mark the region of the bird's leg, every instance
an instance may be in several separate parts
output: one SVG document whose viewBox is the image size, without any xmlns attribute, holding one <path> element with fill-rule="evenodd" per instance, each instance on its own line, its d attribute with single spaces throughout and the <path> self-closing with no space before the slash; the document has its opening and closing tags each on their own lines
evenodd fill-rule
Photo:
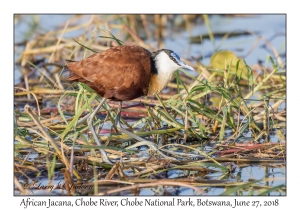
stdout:
<svg viewBox="0 0 300 210">
<path fill-rule="evenodd" d="M 114 124 L 116 128 L 117 126 L 118 128 L 121 127 L 120 122 L 121 115 L 122 105 L 122 101 L 120 101 L 119 104 L 117 111 L 117 113 Z"/>
<path fill-rule="evenodd" d="M 120 122 L 121 113 L 122 105 L 122 101 L 120 101 L 119 104 L 116 114 L 116 119 L 115 117 L 114 125 L 115 129 L 119 129 L 117 128 L 121 127 Z"/>
<path fill-rule="evenodd" d="M 86 121 L 88 121 L 86 120 L 90 117 L 91 113 L 90 113 L 86 115 L 79 120 L 78 119 L 77 125 L 80 125 Z M 98 111 L 99 111 L 99 110 L 98 109 Z"/>
<path fill-rule="evenodd" d="M 122 105 L 122 101 L 120 101 L 119 106 L 117 110 L 117 113 L 114 124 L 116 128 L 117 127 L 122 133 L 124 133 L 135 139 L 139 141 L 144 141 L 148 142 L 148 141 L 138 136 L 133 133 L 128 131 L 125 129 L 121 127 L 120 121 L 121 113 Z"/>
<path fill-rule="evenodd" d="M 100 109 L 105 102 L 106 100 L 106 98 L 103 98 L 99 104 L 96 108 L 87 118 L 87 123 L 89 128 L 92 133 L 95 140 L 98 146 L 102 146 L 101 142 L 100 142 L 96 133 L 93 126 L 93 119 L 96 114 Z M 100 151 L 102 159 L 105 163 L 112 164 L 113 164 L 108 158 L 106 152 L 105 153 L 104 149 L 100 148 Z"/>
</svg>

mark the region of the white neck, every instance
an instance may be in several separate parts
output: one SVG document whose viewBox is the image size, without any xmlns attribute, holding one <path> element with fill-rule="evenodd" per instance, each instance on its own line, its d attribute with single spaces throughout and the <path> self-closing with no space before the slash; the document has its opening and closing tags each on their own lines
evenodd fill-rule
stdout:
<svg viewBox="0 0 300 210">
<path fill-rule="evenodd" d="M 174 73 L 180 66 L 170 59 L 168 55 L 163 51 L 156 56 L 154 60 L 156 67 L 157 71 L 157 75 L 153 75 L 151 79 L 149 89 L 149 93 L 147 94 L 153 94 L 158 93 L 163 90 L 171 79 Z"/>
</svg>

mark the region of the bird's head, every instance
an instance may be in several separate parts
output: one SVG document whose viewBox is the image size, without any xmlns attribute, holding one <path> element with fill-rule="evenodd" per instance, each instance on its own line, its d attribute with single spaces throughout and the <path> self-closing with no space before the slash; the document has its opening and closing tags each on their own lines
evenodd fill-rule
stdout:
<svg viewBox="0 0 300 210">
<path fill-rule="evenodd" d="M 178 55 L 174 52 L 171 50 L 165 49 L 161 49 L 163 50 L 159 50 L 153 53 L 152 56 L 156 66 L 156 68 L 158 71 L 158 73 L 172 73 L 172 74 L 178 69 L 182 68 L 187 70 L 196 71 L 191 66 L 182 61 Z"/>
<path fill-rule="evenodd" d="M 151 68 L 152 75 L 151 76 L 151 80 L 150 82 L 148 94 L 151 95 L 158 93 L 163 90 L 171 79 L 174 72 L 179 69 L 182 68 L 188 70 L 195 71 L 191 66 L 182 61 L 178 55 L 174 52 L 171 50 L 163 49 L 152 53 L 153 68 Z"/>
</svg>

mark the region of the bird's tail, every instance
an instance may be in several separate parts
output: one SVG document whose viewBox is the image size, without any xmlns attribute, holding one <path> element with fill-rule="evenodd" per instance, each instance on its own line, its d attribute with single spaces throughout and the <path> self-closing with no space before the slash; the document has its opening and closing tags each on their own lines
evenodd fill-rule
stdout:
<svg viewBox="0 0 300 210">
<path fill-rule="evenodd" d="M 73 60 L 70 60 L 66 59 L 65 62 L 64 68 L 70 71 L 71 72 L 72 72 L 71 76 L 66 80 L 71 81 L 77 81 L 80 77 L 79 76 L 75 74 L 71 71 L 70 70 L 68 67 L 68 64 L 73 62 L 77 62 Z"/>
</svg>

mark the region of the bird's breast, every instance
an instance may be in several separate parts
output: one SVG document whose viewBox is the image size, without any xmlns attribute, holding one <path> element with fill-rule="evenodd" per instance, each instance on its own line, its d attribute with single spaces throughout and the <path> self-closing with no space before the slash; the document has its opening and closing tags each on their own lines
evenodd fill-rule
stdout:
<svg viewBox="0 0 300 210">
<path fill-rule="evenodd" d="M 153 95 L 160 92 L 160 82 L 157 74 L 155 74 L 151 75 L 148 91 L 148 95 Z"/>
<path fill-rule="evenodd" d="M 151 74 L 151 76 L 148 91 L 148 95 L 153 95 L 159 93 L 166 87 L 168 83 L 171 79 L 173 74 L 173 72 L 169 72 L 171 73 L 159 74 Z"/>
</svg>

